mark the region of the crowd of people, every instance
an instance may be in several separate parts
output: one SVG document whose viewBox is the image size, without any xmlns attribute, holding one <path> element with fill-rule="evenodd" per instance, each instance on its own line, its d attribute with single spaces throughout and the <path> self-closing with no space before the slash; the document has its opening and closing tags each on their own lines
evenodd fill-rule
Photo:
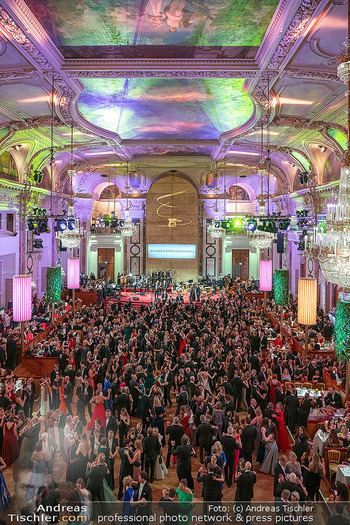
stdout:
<svg viewBox="0 0 350 525">
<path fill-rule="evenodd" d="M 12 465 L 14 478 L 24 469 L 29 475 L 20 511 L 28 513 L 63 496 L 53 473 L 60 468 L 69 489 L 68 499 L 88 508 L 88 502 L 122 502 L 123 515 L 150 513 L 155 481 L 167 478 L 169 469 L 176 468 L 178 485 L 163 491 L 159 506 L 190 518 L 199 485 L 206 512 L 210 501 L 220 502 L 224 498 L 238 502 L 249 502 L 254 496 L 254 489 L 271 475 L 271 490 L 267 498 L 288 502 L 316 500 L 325 467 L 306 430 L 309 413 L 314 406 L 320 407 L 328 419 L 330 436 L 338 422 L 331 418 L 342 402 L 334 391 L 315 400 L 308 395 L 300 402 L 292 385 L 284 389 L 285 382 L 305 378 L 311 381 L 322 376 L 324 367 L 333 373 L 338 366 L 328 357 L 301 358 L 270 324 L 263 314 L 260 300 L 245 296 L 245 285 L 233 280 L 219 299 L 185 304 L 174 301 L 155 302 L 135 308 L 129 302 L 123 305 L 111 300 L 68 312 L 63 320 L 52 327 L 50 336 L 45 343 L 44 354 L 58 359 L 50 375 L 41 378 L 39 388 L 33 380 L 17 381 L 10 369 L 1 381 L 0 416 L 2 456 L 0 470 Z M 0 473 L 0 509 L 8 509 L 9 497 L 4 478 Z M 350 428 L 350 411 L 345 413 L 341 428 Z M 11 322 L 2 335 L 7 344 L 13 329 Z M 273 309 L 272 298 L 268 304 Z M 40 407 L 35 406 L 39 397 Z"/>
</svg>

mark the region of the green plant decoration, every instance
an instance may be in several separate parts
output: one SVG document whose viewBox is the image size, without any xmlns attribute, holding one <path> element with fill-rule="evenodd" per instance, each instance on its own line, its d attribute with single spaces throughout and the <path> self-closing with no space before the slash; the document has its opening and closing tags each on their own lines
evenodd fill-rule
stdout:
<svg viewBox="0 0 350 525">
<path fill-rule="evenodd" d="M 61 267 L 48 267 L 47 270 L 46 301 L 50 304 L 61 301 Z"/>
<path fill-rule="evenodd" d="M 282 306 L 289 304 L 290 300 L 289 289 L 289 270 L 275 270 L 274 277 L 274 296 L 276 304 Z"/>
<path fill-rule="evenodd" d="M 350 354 L 350 301 L 337 300 L 336 320 L 335 333 L 336 352 L 338 359 L 342 359 L 348 362 Z"/>
</svg>

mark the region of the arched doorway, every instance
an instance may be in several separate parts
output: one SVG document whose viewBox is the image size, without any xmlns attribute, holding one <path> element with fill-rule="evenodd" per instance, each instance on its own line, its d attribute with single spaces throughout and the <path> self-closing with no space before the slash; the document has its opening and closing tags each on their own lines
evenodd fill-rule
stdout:
<svg viewBox="0 0 350 525">
<path fill-rule="evenodd" d="M 147 195 L 146 202 L 146 269 L 147 273 L 158 270 L 171 270 L 174 278 L 177 282 L 193 280 L 197 282 L 198 274 L 198 234 L 199 230 L 198 219 L 198 191 L 182 172 L 166 172 L 153 183 Z"/>
</svg>

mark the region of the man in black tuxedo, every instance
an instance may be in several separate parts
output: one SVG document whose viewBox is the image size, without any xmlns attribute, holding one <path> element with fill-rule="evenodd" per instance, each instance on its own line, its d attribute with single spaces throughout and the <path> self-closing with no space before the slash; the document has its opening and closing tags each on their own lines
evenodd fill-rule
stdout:
<svg viewBox="0 0 350 525">
<path fill-rule="evenodd" d="M 256 474 L 250 469 L 252 468 L 251 463 L 247 461 L 245 464 L 245 469 L 243 473 L 238 477 L 237 482 L 236 496 L 235 497 L 237 501 L 246 502 L 250 503 L 254 496 L 254 485 L 256 482 Z"/>
<path fill-rule="evenodd" d="M 83 397 L 85 404 L 86 407 L 87 405 L 89 415 L 91 420 L 92 414 L 92 408 L 90 402 L 93 396 L 93 389 L 89 382 L 87 378 L 84 380 Z"/>
<path fill-rule="evenodd" d="M 118 424 L 116 418 L 112 415 L 111 410 L 112 409 L 106 409 L 105 414 L 105 419 L 106 435 L 111 430 L 113 431 L 114 435 L 116 435 L 118 430 Z"/>
<path fill-rule="evenodd" d="M 72 401 L 73 391 L 73 387 L 71 382 L 69 376 L 65 376 L 64 381 L 64 399 L 68 414 L 72 415 L 71 403 Z"/>
<path fill-rule="evenodd" d="M 175 445 L 176 447 L 181 445 L 181 440 L 184 433 L 184 429 L 180 422 L 179 417 L 175 416 L 171 425 L 168 423 L 166 429 L 166 435 L 170 436 L 168 437 L 168 449 L 166 461 L 166 467 L 169 468 L 170 464 L 170 460 L 172 451 L 172 447 L 171 442 L 175 440 Z"/>
<path fill-rule="evenodd" d="M 254 352 L 259 352 L 260 350 L 260 338 L 256 330 L 254 330 L 250 340 L 251 342 L 251 353 L 254 354 Z"/>
<path fill-rule="evenodd" d="M 232 388 L 234 401 L 234 405 L 235 411 L 239 411 L 240 409 L 242 394 L 242 387 L 243 383 L 240 372 L 236 371 L 234 372 L 234 376 L 232 380 Z"/>
<path fill-rule="evenodd" d="M 285 468 L 287 461 L 287 460 L 286 456 L 281 456 L 278 461 L 275 467 L 274 472 L 274 490 L 273 494 L 276 498 L 277 488 L 278 484 L 283 482 L 287 480 Z"/>
<path fill-rule="evenodd" d="M 74 432 L 81 436 L 83 432 L 83 424 L 80 420 L 78 415 L 77 415 L 73 417 Z"/>
<path fill-rule="evenodd" d="M 166 407 L 168 403 L 169 405 L 169 409 L 172 405 L 170 394 L 173 382 L 173 374 L 169 369 L 167 366 L 164 368 L 164 372 L 161 377 L 161 385 L 163 386 L 164 390 L 164 407 Z"/>
<path fill-rule="evenodd" d="M 248 408 L 248 414 L 251 420 L 255 418 L 256 416 L 256 409 L 258 406 L 258 404 L 255 398 L 253 398 L 252 397 L 250 406 Z"/>
<path fill-rule="evenodd" d="M 179 415 L 181 407 L 188 404 L 188 393 L 186 390 L 186 386 L 184 385 L 183 384 L 180 388 L 180 392 L 176 399 L 177 404 L 176 415 Z"/>
<path fill-rule="evenodd" d="M 247 514 L 247 508 L 250 504 L 252 499 L 254 496 L 254 485 L 256 482 L 256 474 L 251 469 L 251 463 L 247 461 L 245 464 L 245 469 L 243 473 L 238 477 L 237 482 L 237 487 L 235 497 L 235 501 L 242 502 L 243 512 L 243 520 L 245 523 L 247 522 L 246 518 Z"/>
<path fill-rule="evenodd" d="M 169 521 L 171 522 L 175 522 L 175 518 L 180 514 L 180 507 L 178 502 L 174 501 L 174 496 L 175 498 L 176 493 L 175 489 L 171 488 L 170 487 L 169 491 L 165 489 L 162 490 L 162 496 L 158 503 L 158 505 L 163 511 L 165 517 L 169 516 L 168 520 L 165 518 L 165 522 Z"/>
<path fill-rule="evenodd" d="M 220 440 L 226 457 L 226 463 L 224 469 L 225 478 L 225 482 L 228 487 L 231 487 L 233 482 L 233 474 L 235 455 L 235 450 L 237 449 L 237 445 L 236 440 L 232 437 L 233 431 L 233 427 L 229 426 L 227 430 L 227 434 L 223 435 Z"/>
<path fill-rule="evenodd" d="M 154 477 L 155 467 L 155 463 L 158 455 L 161 449 L 161 446 L 158 437 L 152 434 L 152 429 L 150 426 L 147 430 L 147 435 L 143 441 L 143 450 L 145 465 L 145 470 L 147 474 L 147 480 L 148 478 L 148 473 L 150 476 L 150 483 L 153 483 Z"/>
<path fill-rule="evenodd" d="M 118 441 L 113 430 L 109 430 L 107 433 L 107 445 L 112 455 L 114 455 L 115 454 L 118 447 Z M 114 488 L 114 469 L 115 459 L 113 456 L 112 458 L 110 458 L 111 472 L 112 482 Z"/>
<path fill-rule="evenodd" d="M 87 488 L 90 492 L 92 501 L 95 499 L 99 500 L 100 502 L 104 502 L 104 493 L 103 482 L 108 472 L 107 464 L 103 462 L 105 461 L 99 457 L 97 460 L 97 464 L 91 467 L 91 464 L 87 464 L 89 469 L 87 477 Z"/>
<path fill-rule="evenodd" d="M 244 427 L 242 431 L 241 437 L 242 447 L 242 454 L 247 462 L 252 463 L 252 453 L 255 447 L 255 440 L 257 436 L 257 431 L 255 426 L 251 425 L 251 421 L 249 417 L 246 417 L 243 421 Z"/>
<path fill-rule="evenodd" d="M 294 388 L 291 390 L 291 394 L 286 396 L 284 414 L 286 425 L 289 429 L 291 433 L 294 433 L 295 426 L 296 426 L 298 411 L 300 407 L 299 400 L 298 400 L 296 391 Z"/>
<path fill-rule="evenodd" d="M 53 482 L 49 482 L 47 486 L 47 490 L 46 495 L 43 499 L 40 504 L 44 509 L 46 514 L 50 516 L 50 523 L 58 523 L 59 519 L 59 511 L 52 510 L 55 506 L 59 505 L 61 495 L 59 490 L 58 490 Z"/>
<path fill-rule="evenodd" d="M 223 482 L 223 476 L 219 469 L 220 476 L 222 477 L 218 477 L 218 473 L 214 472 L 212 464 L 208 463 L 206 472 L 203 466 L 201 466 L 197 475 L 197 482 L 203 482 L 202 498 L 203 496 L 203 511 L 204 515 L 210 514 L 208 502 L 217 502 L 221 501 L 221 482 Z"/>
<path fill-rule="evenodd" d="M 205 456 L 209 456 L 211 451 L 211 447 L 213 443 L 213 426 L 209 423 L 207 421 L 206 415 L 200 415 L 200 423 L 197 430 L 197 434 L 199 443 L 200 451 L 200 461 L 203 465 L 204 460 L 203 457 L 203 452 L 204 450 Z"/>
<path fill-rule="evenodd" d="M 115 401 L 115 407 L 118 413 L 118 417 L 120 417 L 120 412 L 122 408 L 126 408 L 127 411 L 130 415 L 130 411 L 131 405 L 130 399 L 127 388 L 123 387 L 120 394 L 116 396 Z"/>
<path fill-rule="evenodd" d="M 66 424 L 66 415 L 62 413 L 60 409 L 56 409 L 55 413 L 58 423 L 57 423 L 59 438 L 60 453 L 63 454 L 65 449 L 64 448 L 64 428 Z"/>
<path fill-rule="evenodd" d="M 341 395 L 337 392 L 335 391 L 334 387 L 329 387 L 329 391 L 327 395 L 325 397 L 325 404 L 326 406 L 330 406 L 336 409 L 338 409 L 342 408 L 342 400 Z"/>
<path fill-rule="evenodd" d="M 152 502 L 152 490 L 148 482 L 147 483 L 148 477 L 146 471 L 141 471 L 139 476 L 136 499 L 137 503 L 136 512 L 137 515 L 146 516 L 150 516 L 152 512 L 151 506 Z"/>
</svg>

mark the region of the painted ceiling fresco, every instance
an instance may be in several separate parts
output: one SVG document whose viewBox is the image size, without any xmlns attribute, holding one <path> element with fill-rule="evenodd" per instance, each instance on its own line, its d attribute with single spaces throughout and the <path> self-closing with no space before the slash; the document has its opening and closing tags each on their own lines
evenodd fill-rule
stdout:
<svg viewBox="0 0 350 525">
<path fill-rule="evenodd" d="M 223 46 L 256 46 L 260 45 L 279 0 L 25 0 L 28 6 L 57 45 L 160 45 Z"/>
<path fill-rule="evenodd" d="M 85 119 L 100 127 L 119 134 L 124 139 L 188 138 L 215 139 L 223 132 L 238 127 L 247 121 L 252 114 L 254 107 L 250 98 L 242 89 L 244 79 L 138 79 L 82 79 L 85 89 L 79 98 L 79 110 Z"/>
</svg>

